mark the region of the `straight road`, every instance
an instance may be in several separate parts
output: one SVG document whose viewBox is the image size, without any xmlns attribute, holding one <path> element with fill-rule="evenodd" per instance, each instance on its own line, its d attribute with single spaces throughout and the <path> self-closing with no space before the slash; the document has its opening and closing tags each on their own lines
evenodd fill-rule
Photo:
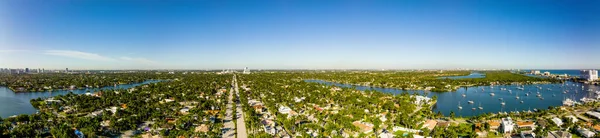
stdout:
<svg viewBox="0 0 600 138">
<path fill-rule="evenodd" d="M 236 98 L 238 102 L 236 102 L 236 106 L 237 120 L 237 127 L 236 125 L 237 131 L 237 137 L 240 138 L 246 138 L 248 137 L 245 124 L 244 116 L 241 104 L 239 101 L 241 101 L 239 95 L 239 88 L 237 82 L 236 76 L 234 74 L 234 89 L 236 94 Z"/>
<path fill-rule="evenodd" d="M 235 127 L 236 127 L 233 121 L 232 110 L 234 102 L 233 103 L 233 98 L 234 88 L 232 87 L 229 92 L 228 99 L 228 104 L 226 108 L 226 116 L 224 120 L 224 125 L 222 129 L 223 134 L 222 137 L 227 138 L 235 138 Z M 236 80 L 235 76 L 233 77 L 232 86 L 236 86 L 235 81 Z"/>
</svg>

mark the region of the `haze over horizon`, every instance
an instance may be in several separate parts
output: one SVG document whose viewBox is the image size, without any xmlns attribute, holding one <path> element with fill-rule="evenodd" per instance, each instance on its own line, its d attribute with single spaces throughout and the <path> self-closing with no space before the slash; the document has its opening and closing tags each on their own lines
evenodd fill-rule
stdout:
<svg viewBox="0 0 600 138">
<path fill-rule="evenodd" d="M 520 1 L 516 0 L 496 1 L 349 1 L 129 1 L 75 1 L 5 0 L 0 2 L 0 68 L 95 69 L 237 69 L 245 67 L 253 69 L 444 69 L 463 68 L 576 69 L 600 69 L 600 1 Z"/>
</svg>

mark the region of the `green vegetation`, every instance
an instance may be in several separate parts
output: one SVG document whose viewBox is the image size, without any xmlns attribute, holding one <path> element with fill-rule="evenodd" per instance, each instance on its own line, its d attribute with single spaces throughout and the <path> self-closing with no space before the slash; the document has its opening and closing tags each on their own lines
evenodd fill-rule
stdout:
<svg viewBox="0 0 600 138">
<path fill-rule="evenodd" d="M 425 120 L 434 116 L 430 108 L 431 104 L 425 104 L 421 105 L 413 104 L 416 100 L 413 95 L 407 93 L 403 93 L 396 96 L 379 92 L 371 91 L 358 91 L 347 88 L 340 88 L 305 82 L 300 78 L 304 74 L 296 73 L 257 73 L 248 75 L 240 75 L 239 78 L 242 85 L 241 93 L 242 99 L 251 99 L 249 100 L 242 100 L 249 133 L 250 136 L 264 136 L 266 133 L 263 128 L 264 122 L 277 122 L 269 127 L 282 127 L 285 131 L 271 133 L 272 136 L 299 135 L 325 137 L 329 136 L 336 137 L 347 135 L 358 135 L 362 132 L 370 131 L 378 133 L 384 129 L 391 130 L 394 126 L 420 130 L 419 124 Z M 357 127 L 356 123 L 373 125 L 367 129 Z M 287 108 L 291 110 L 289 113 L 280 111 L 280 108 Z M 252 101 L 252 106 L 248 101 Z"/>
<path fill-rule="evenodd" d="M 95 92 L 93 96 L 70 94 L 53 97 L 49 99 L 32 99 L 30 103 L 39 109 L 40 113 L 7 118 L 0 123 L 1 137 L 75 137 L 75 130 L 81 131 L 86 137 L 106 136 L 111 137 L 125 134 L 129 131 L 134 135 L 141 133 L 149 135 L 159 135 L 171 137 L 220 137 L 223 120 L 227 93 L 225 89 L 229 87 L 232 75 L 201 74 L 187 75 L 176 74 L 162 76 L 166 78 L 174 78 L 173 80 L 139 86 L 132 89 L 107 90 Z M 126 78 L 147 78 L 146 74 L 120 74 L 114 79 L 119 80 L 130 80 Z M 200 128 L 207 126 L 206 133 Z M 100 74 L 93 76 L 104 76 Z M 181 109 L 190 109 L 188 111 Z"/>
</svg>

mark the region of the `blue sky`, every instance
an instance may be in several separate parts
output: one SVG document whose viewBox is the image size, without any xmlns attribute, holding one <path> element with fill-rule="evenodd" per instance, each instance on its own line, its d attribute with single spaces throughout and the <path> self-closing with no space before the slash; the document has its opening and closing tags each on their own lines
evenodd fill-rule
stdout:
<svg viewBox="0 0 600 138">
<path fill-rule="evenodd" d="M 219 69 L 223 68 L 306 69 L 437 69 L 464 68 L 547 68 L 551 69 L 600 68 L 600 2 L 583 0 L 575 1 L 542 0 L 530 1 L 514 0 L 492 1 L 337 1 L 248 1 L 180 1 L 174 2 L 145 0 L 115 1 L 86 0 L 78 1 L 46 0 L 2 0 L 0 4 L 0 67 L 23 68 L 124 69 Z"/>
</svg>

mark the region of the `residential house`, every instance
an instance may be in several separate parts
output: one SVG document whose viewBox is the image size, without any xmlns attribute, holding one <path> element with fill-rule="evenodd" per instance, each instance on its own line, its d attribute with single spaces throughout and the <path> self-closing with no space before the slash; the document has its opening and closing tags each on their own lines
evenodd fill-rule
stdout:
<svg viewBox="0 0 600 138">
<path fill-rule="evenodd" d="M 520 130 L 524 130 L 531 131 L 535 130 L 536 127 L 535 122 L 531 121 L 519 121 L 518 120 L 517 125 Z"/>
<path fill-rule="evenodd" d="M 434 129 L 438 122 L 434 120 L 428 120 L 423 124 L 423 128 L 428 128 L 426 129 L 432 130 Z"/>
<path fill-rule="evenodd" d="M 587 130 L 589 129 L 582 128 L 578 128 L 577 130 L 580 134 L 580 135 L 584 137 L 589 138 L 593 137 L 595 134 L 594 132 Z"/>
<path fill-rule="evenodd" d="M 372 132 L 374 125 L 370 123 L 364 122 L 356 121 L 352 123 L 354 126 L 358 127 L 360 132 L 365 133 L 367 133 Z"/>
<path fill-rule="evenodd" d="M 489 126 L 490 124 L 490 131 L 498 131 L 500 127 L 500 122 L 496 120 L 490 120 L 491 121 L 488 121 Z"/>
<path fill-rule="evenodd" d="M 562 120 L 556 117 L 555 117 L 551 119 L 554 123 L 555 124 L 558 126 L 562 126 L 563 124 Z"/>
</svg>

